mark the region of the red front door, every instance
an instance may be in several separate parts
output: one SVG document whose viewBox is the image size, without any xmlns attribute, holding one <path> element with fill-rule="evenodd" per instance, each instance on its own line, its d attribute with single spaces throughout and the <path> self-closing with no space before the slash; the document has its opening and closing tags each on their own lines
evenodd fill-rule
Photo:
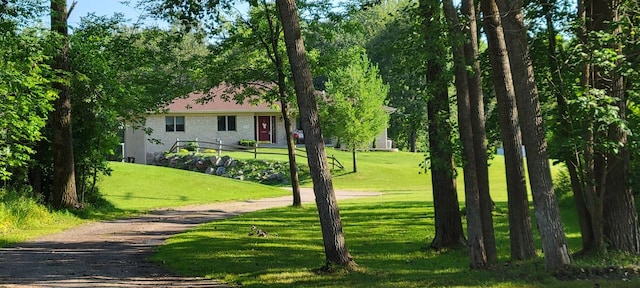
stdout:
<svg viewBox="0 0 640 288">
<path fill-rule="evenodd" d="M 258 116 L 258 140 L 261 141 L 266 141 L 270 142 L 271 140 L 271 117 L 269 116 Z"/>
</svg>

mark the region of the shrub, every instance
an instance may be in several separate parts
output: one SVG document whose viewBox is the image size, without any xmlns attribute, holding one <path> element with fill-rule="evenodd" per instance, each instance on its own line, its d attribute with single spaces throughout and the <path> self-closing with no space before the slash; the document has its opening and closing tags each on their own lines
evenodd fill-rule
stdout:
<svg viewBox="0 0 640 288">
<path fill-rule="evenodd" d="M 257 141 L 255 140 L 244 139 L 239 141 L 239 145 L 244 146 L 250 147 L 254 147 L 257 143 Z"/>
<path fill-rule="evenodd" d="M 189 151 L 197 151 L 197 150 L 199 146 L 197 142 L 189 142 L 184 146 L 184 150 L 185 149 Z"/>
</svg>

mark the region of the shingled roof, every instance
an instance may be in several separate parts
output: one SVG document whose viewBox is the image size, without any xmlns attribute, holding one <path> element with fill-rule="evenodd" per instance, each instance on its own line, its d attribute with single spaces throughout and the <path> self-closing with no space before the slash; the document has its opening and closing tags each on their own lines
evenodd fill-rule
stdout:
<svg viewBox="0 0 640 288">
<path fill-rule="evenodd" d="M 245 99 L 244 103 L 238 103 L 232 99 L 225 101 L 224 96 L 230 94 L 229 86 L 225 85 L 221 85 L 210 90 L 209 94 L 205 95 L 204 93 L 191 93 L 185 98 L 176 98 L 171 104 L 166 107 L 170 113 L 213 113 L 256 112 L 280 112 L 280 105 L 271 105 L 263 101 L 252 101 L 249 99 Z M 204 97 L 210 100 L 200 104 L 198 100 Z M 235 89 L 239 92 L 243 90 L 240 89 Z"/>
</svg>

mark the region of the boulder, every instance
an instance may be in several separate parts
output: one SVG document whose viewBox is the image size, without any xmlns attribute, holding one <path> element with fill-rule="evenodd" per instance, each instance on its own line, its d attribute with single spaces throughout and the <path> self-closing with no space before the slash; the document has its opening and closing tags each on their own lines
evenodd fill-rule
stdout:
<svg viewBox="0 0 640 288">
<path fill-rule="evenodd" d="M 217 167 L 216 171 L 216 175 L 220 176 L 226 173 L 226 168 L 221 166 L 222 167 Z"/>
<path fill-rule="evenodd" d="M 221 157 L 215 156 L 211 156 L 209 159 L 209 160 L 213 166 L 218 167 L 216 166 L 221 166 Z"/>
<path fill-rule="evenodd" d="M 206 169 L 208 167 L 203 159 L 197 159 L 195 163 L 195 165 L 196 169 L 201 171 Z"/>
</svg>

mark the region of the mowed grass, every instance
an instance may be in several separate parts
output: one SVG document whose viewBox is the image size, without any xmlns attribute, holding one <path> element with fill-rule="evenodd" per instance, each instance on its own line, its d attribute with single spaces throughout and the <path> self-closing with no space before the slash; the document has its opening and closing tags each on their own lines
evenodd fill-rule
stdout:
<svg viewBox="0 0 640 288">
<path fill-rule="evenodd" d="M 494 268 L 487 270 L 469 270 L 468 250 L 435 251 L 427 248 L 435 235 L 433 207 L 430 175 L 418 174 L 422 155 L 410 153 L 359 152 L 359 172 L 338 171 L 334 181 L 336 189 L 384 192 L 382 196 L 340 201 L 340 208 L 347 245 L 359 268 L 351 273 L 319 274 L 313 270 L 324 265 L 324 252 L 315 204 L 308 204 L 300 209 L 288 207 L 255 212 L 224 220 L 210 223 L 171 238 L 157 250 L 152 260 L 163 263 L 170 269 L 184 275 L 207 277 L 247 287 L 592 287 L 597 286 L 639 287 L 640 282 L 637 278 L 629 281 L 612 280 L 562 281 L 545 272 L 543 258 L 521 263 L 509 261 L 509 235 L 503 157 L 496 157 L 490 165 L 492 197 L 496 202 L 494 221 L 500 261 Z M 570 249 L 575 252 L 580 246 L 579 229 L 572 206 L 562 207 Z M 269 232 L 267 238 L 250 235 L 252 225 Z M 460 205 L 464 206 L 462 181 L 459 177 Z M 540 241 L 536 234 L 537 248 Z M 531 213 L 534 228 L 536 222 Z"/>
<path fill-rule="evenodd" d="M 162 167 L 116 162 L 109 163 L 113 169 L 111 176 L 105 177 L 100 181 L 98 186 L 102 195 L 116 208 L 123 210 L 147 211 L 152 209 L 218 202 L 242 200 L 289 195 L 291 193 L 284 189 L 235 180 L 222 177 L 211 176 L 207 174 Z"/>
<path fill-rule="evenodd" d="M 506 208 L 506 203 L 498 203 L 494 218 L 500 261 L 494 268 L 487 270 L 469 270 L 467 250 L 435 251 L 427 248 L 434 235 L 433 203 L 425 201 L 393 201 L 391 196 L 382 198 L 371 198 L 341 202 L 341 212 L 348 248 L 359 266 L 357 270 L 349 273 L 321 274 L 315 273 L 314 269 L 323 266 L 324 256 L 321 234 L 315 207 L 307 204 L 302 210 L 288 207 L 256 212 L 225 220 L 213 222 L 172 238 L 164 245 L 160 246 L 152 259 L 183 275 L 208 277 L 244 287 L 593 287 L 596 283 L 602 287 L 639 287 L 638 278 L 625 281 L 621 279 L 611 280 L 561 281 L 546 273 L 542 259 L 521 263 L 508 261 L 509 245 Z M 268 237 L 257 237 L 249 234 L 252 224 L 269 232 Z M 571 237 L 571 245 L 578 245 L 579 239 Z"/>
<path fill-rule="evenodd" d="M 126 217 L 146 212 L 154 209 L 217 202 L 253 199 L 290 195 L 289 190 L 219 177 L 175 169 L 129 163 L 111 162 L 110 166 L 113 170 L 111 176 L 101 176 L 98 186 L 99 191 L 106 201 L 96 205 L 87 205 L 83 210 L 73 211 L 54 211 L 30 198 L 20 199 L 4 199 L 0 189 L 0 197 L 3 201 L 0 205 L 0 248 L 40 236 L 58 232 L 91 221 Z"/>
</svg>

